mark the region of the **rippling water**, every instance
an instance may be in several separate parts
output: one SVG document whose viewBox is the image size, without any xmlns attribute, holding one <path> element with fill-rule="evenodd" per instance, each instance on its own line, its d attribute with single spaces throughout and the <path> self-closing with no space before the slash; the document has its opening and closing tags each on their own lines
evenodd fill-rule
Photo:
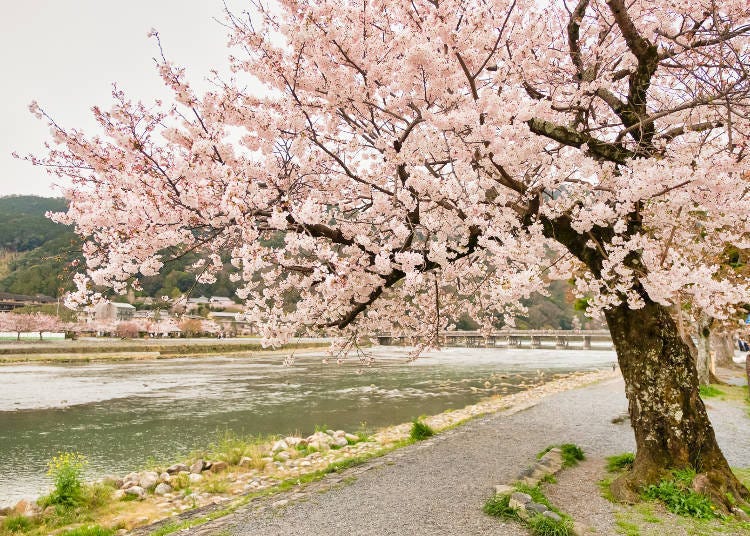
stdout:
<svg viewBox="0 0 750 536">
<path fill-rule="evenodd" d="M 413 417 L 465 406 L 491 394 L 513 393 L 541 379 L 573 370 L 588 370 L 610 366 L 616 355 L 608 350 L 577 351 L 452 348 L 436 352 L 412 362 L 406 362 L 407 349 L 380 347 L 372 350 L 376 361 L 372 367 L 363 367 L 355 360 L 338 364 L 322 364 L 322 353 L 299 354 L 292 368 L 281 367 L 281 357 L 227 358 L 218 357 L 123 363 L 5 366 L 0 368 L 0 460 L 4 460 L 0 481 L 0 505 L 45 492 L 48 483 L 44 475 L 47 461 L 59 451 L 78 451 L 89 457 L 89 478 L 108 473 L 126 473 L 152 460 L 168 462 L 209 443 L 225 430 L 239 434 L 310 433 L 317 424 L 354 431 L 363 423 L 372 428 L 408 421 Z"/>
</svg>

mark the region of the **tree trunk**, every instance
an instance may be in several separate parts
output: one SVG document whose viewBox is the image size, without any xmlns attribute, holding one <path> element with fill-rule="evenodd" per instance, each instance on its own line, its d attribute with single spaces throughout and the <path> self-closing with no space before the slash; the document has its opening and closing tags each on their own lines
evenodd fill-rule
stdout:
<svg viewBox="0 0 750 536">
<path fill-rule="evenodd" d="M 722 332 L 715 333 L 712 333 L 712 346 L 714 350 L 715 362 L 715 366 L 728 367 L 734 367 L 735 365 L 733 360 L 735 347 L 734 338 L 730 333 Z"/>
<path fill-rule="evenodd" d="M 637 450 L 633 470 L 613 482 L 612 489 L 616 497 L 631 502 L 638 500 L 638 492 L 642 487 L 660 481 L 669 470 L 690 467 L 707 476 L 709 484 L 704 490 L 719 507 L 729 508 L 727 493 L 731 493 L 735 498 L 750 499 L 750 493 L 735 477 L 717 443 L 713 429 L 698 391 L 698 379 L 694 362 L 687 346 L 681 339 L 676 325 L 667 308 L 646 299 L 646 304 L 642 309 L 630 310 L 626 304 L 607 310 L 606 316 L 625 382 L 631 420 L 635 435 Z"/>
<path fill-rule="evenodd" d="M 701 314 L 696 323 L 696 330 L 698 342 L 697 345 L 696 366 L 699 385 L 710 385 L 710 371 L 712 370 L 711 363 L 711 326 L 713 322 L 711 318 Z"/>
</svg>

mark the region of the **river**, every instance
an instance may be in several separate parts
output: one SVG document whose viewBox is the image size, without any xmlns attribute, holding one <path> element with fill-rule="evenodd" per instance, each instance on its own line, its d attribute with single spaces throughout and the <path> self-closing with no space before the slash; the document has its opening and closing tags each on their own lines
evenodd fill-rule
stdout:
<svg viewBox="0 0 750 536">
<path fill-rule="evenodd" d="M 378 347 L 371 349 L 375 361 L 372 367 L 362 367 L 355 358 L 340 364 L 323 364 L 321 352 L 298 353 L 293 367 L 281 367 L 281 356 L 242 358 L 211 357 L 113 363 L 14 365 L 0 367 L 0 484 L 0 506 L 44 493 L 50 485 L 45 475 L 47 461 L 60 451 L 79 451 L 89 458 L 88 478 L 110 473 L 123 474 L 153 461 L 169 462 L 207 445 L 227 431 L 241 435 L 311 433 L 316 425 L 356 432 L 359 427 L 376 428 L 467 405 L 493 394 L 507 394 L 573 370 L 593 370 L 610 366 L 616 356 L 611 350 L 540 350 L 451 348 L 431 353 L 412 362 L 406 360 L 408 348 Z"/>
</svg>

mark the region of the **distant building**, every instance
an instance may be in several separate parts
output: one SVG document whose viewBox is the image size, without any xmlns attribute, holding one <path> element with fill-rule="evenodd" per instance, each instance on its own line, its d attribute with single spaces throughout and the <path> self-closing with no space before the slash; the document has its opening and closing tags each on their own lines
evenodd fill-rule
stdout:
<svg viewBox="0 0 750 536">
<path fill-rule="evenodd" d="M 237 305 L 230 297 L 215 296 L 210 298 L 208 302 L 211 307 L 219 308 L 236 307 Z"/>
<path fill-rule="evenodd" d="M 110 302 L 97 305 L 94 309 L 94 318 L 98 321 L 125 321 L 133 319 L 136 309 L 133 305 L 125 303 Z"/>
<path fill-rule="evenodd" d="M 0 292 L 0 312 L 9 311 L 22 307 L 32 305 L 42 305 L 55 303 L 56 299 L 45 295 L 39 294 L 33 296 Z"/>
</svg>

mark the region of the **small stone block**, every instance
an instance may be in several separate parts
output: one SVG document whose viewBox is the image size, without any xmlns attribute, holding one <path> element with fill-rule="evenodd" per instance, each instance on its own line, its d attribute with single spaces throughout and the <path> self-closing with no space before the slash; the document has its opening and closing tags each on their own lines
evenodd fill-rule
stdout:
<svg viewBox="0 0 750 536">
<path fill-rule="evenodd" d="M 531 512 L 540 513 L 538 514 L 543 514 L 550 510 L 544 505 L 539 503 L 531 502 L 527 504 L 526 505 L 526 509 Z"/>
<path fill-rule="evenodd" d="M 561 516 L 560 516 L 556 513 L 550 510 L 546 511 L 542 513 L 543 516 L 551 519 L 557 522 L 561 522 L 562 520 Z"/>
<path fill-rule="evenodd" d="M 528 494 L 520 492 L 515 492 L 511 495 L 511 499 L 512 499 L 524 505 L 528 504 L 528 503 L 532 502 L 532 497 Z"/>
<path fill-rule="evenodd" d="M 495 494 L 502 495 L 507 495 L 512 494 L 515 490 L 515 488 L 511 486 L 500 484 L 502 485 L 498 485 L 494 486 L 494 490 Z"/>
</svg>

